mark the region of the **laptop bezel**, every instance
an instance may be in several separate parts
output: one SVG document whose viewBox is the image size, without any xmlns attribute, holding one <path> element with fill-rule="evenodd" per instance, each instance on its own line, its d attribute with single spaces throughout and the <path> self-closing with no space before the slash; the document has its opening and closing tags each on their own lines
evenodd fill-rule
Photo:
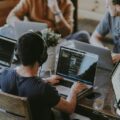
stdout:
<svg viewBox="0 0 120 120">
<path fill-rule="evenodd" d="M 14 48 L 10 59 L 9 62 L 4 62 L 6 63 L 2 62 L 4 63 L 1 62 L 0 64 L 1 66 L 10 67 L 12 63 L 13 58 L 16 45 L 16 40 L 11 38 L 10 38 L 0 35 L 0 39 L 2 39 L 6 41 L 10 42 L 14 44 Z"/>
<path fill-rule="evenodd" d="M 57 67 L 58 69 L 59 60 L 61 49 L 70 50 L 77 52 L 79 52 L 84 53 L 82 54 L 88 53 L 94 56 L 94 58 L 95 56 L 97 60 L 96 63 L 95 73 L 96 73 L 97 67 L 99 56 L 93 53 L 87 52 L 85 51 L 72 48 L 63 46 L 60 46 L 59 52 L 56 64 L 55 73 L 56 75 L 59 75 L 66 79 L 68 81 L 70 81 L 74 83 L 75 81 L 72 80 L 67 77 L 63 76 L 59 74 L 58 74 L 57 69 L 58 71 Z M 94 77 L 93 84 L 89 84 L 85 82 L 85 83 L 82 81 L 80 81 L 80 82 L 93 87 L 95 83 L 96 78 L 95 80 L 96 76 L 96 74 Z"/>
</svg>

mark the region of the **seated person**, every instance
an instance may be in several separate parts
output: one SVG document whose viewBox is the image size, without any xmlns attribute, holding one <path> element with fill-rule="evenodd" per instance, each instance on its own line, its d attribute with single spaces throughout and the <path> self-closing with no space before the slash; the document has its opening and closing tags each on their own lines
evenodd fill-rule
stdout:
<svg viewBox="0 0 120 120">
<path fill-rule="evenodd" d="M 92 36 L 90 40 L 90 42 L 91 44 L 99 46 L 104 47 L 102 43 L 101 42 L 102 40 L 106 40 L 104 39 L 103 38 L 109 33 L 113 34 L 112 35 L 113 40 L 114 44 L 114 51 L 112 51 L 119 54 L 114 55 L 113 58 L 113 63 L 115 63 L 119 61 L 120 61 L 120 0 L 106 0 L 106 5 L 108 9 L 108 10 L 104 16 L 104 17 L 97 27 Z"/>
<path fill-rule="evenodd" d="M 81 35 L 78 33 L 82 33 L 81 32 L 77 32 L 77 33 L 73 35 L 71 34 L 73 30 L 73 24 L 74 20 L 73 17 L 74 11 L 74 7 L 71 1 L 72 0 L 20 0 L 20 1 L 16 7 L 11 11 L 7 18 L 7 23 L 12 25 L 14 26 L 15 21 L 23 20 L 26 15 L 28 19 L 28 20 L 38 22 L 42 22 L 47 24 L 49 28 L 51 28 L 56 32 L 61 34 L 63 38 L 69 35 L 71 35 L 65 39 L 74 39 L 81 40 L 79 39 Z"/>
<path fill-rule="evenodd" d="M 46 80 L 42 80 L 40 76 L 38 78 L 38 69 L 40 68 L 47 58 L 47 47 L 44 39 L 36 32 L 30 32 L 25 34 L 19 38 L 17 47 L 20 60 L 20 65 L 15 68 L 11 68 L 6 70 L 1 74 L 0 79 L 0 87 L 2 91 L 12 94 L 24 97 L 28 97 L 29 102 L 33 119 L 34 120 L 53 120 L 51 112 L 51 108 L 54 107 L 64 112 L 68 113 L 72 113 L 75 109 L 77 96 L 78 92 L 79 92 L 85 88 L 85 85 L 78 83 L 73 84 L 72 88 L 71 86 L 71 91 L 67 99 L 65 99 L 59 96 L 58 92 L 56 90 L 52 85 L 53 85 L 63 79 L 60 76 L 54 75 L 49 78 Z"/>
<path fill-rule="evenodd" d="M 68 35 L 72 32 L 73 28 L 73 16 L 74 8 L 72 2 L 69 0 L 20 0 L 20 1 L 16 7 L 11 11 L 7 18 L 7 23 L 12 24 L 14 24 L 15 21 L 23 20 L 25 15 L 31 21 L 41 22 L 45 23 L 56 32 L 60 33 L 63 37 Z"/>
</svg>

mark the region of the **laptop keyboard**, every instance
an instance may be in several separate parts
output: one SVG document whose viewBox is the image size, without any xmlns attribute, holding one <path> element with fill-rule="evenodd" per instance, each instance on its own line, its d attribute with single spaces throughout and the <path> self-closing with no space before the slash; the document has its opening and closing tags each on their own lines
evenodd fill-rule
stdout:
<svg viewBox="0 0 120 120">
<path fill-rule="evenodd" d="M 78 93 L 77 97 L 79 98 L 84 92 L 87 92 L 85 91 L 89 89 L 87 88 L 84 89 Z"/>
<path fill-rule="evenodd" d="M 61 85 L 71 88 L 71 87 L 73 84 L 73 82 L 64 80 L 61 80 L 59 84 L 60 85 Z"/>
</svg>

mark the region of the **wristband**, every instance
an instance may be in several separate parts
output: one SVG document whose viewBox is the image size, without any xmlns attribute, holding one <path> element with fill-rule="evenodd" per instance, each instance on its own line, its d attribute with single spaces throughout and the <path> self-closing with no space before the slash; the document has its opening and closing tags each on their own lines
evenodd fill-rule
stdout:
<svg viewBox="0 0 120 120">
<path fill-rule="evenodd" d="M 60 10 L 59 12 L 55 12 L 54 15 L 56 16 L 60 16 L 62 13 Z"/>
</svg>

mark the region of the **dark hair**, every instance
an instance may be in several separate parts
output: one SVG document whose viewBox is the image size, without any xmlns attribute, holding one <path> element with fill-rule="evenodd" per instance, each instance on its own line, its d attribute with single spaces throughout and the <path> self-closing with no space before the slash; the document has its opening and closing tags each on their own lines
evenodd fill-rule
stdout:
<svg viewBox="0 0 120 120">
<path fill-rule="evenodd" d="M 116 4 L 120 5 L 120 0 L 112 0 L 113 4 Z"/>
<path fill-rule="evenodd" d="M 22 64 L 26 66 L 31 66 L 35 64 L 35 62 L 37 62 L 40 57 L 41 57 L 44 50 L 44 42 L 41 37 L 40 37 L 36 35 L 32 32 L 28 33 L 27 33 L 20 37 L 18 43 L 18 55 Z"/>
</svg>

